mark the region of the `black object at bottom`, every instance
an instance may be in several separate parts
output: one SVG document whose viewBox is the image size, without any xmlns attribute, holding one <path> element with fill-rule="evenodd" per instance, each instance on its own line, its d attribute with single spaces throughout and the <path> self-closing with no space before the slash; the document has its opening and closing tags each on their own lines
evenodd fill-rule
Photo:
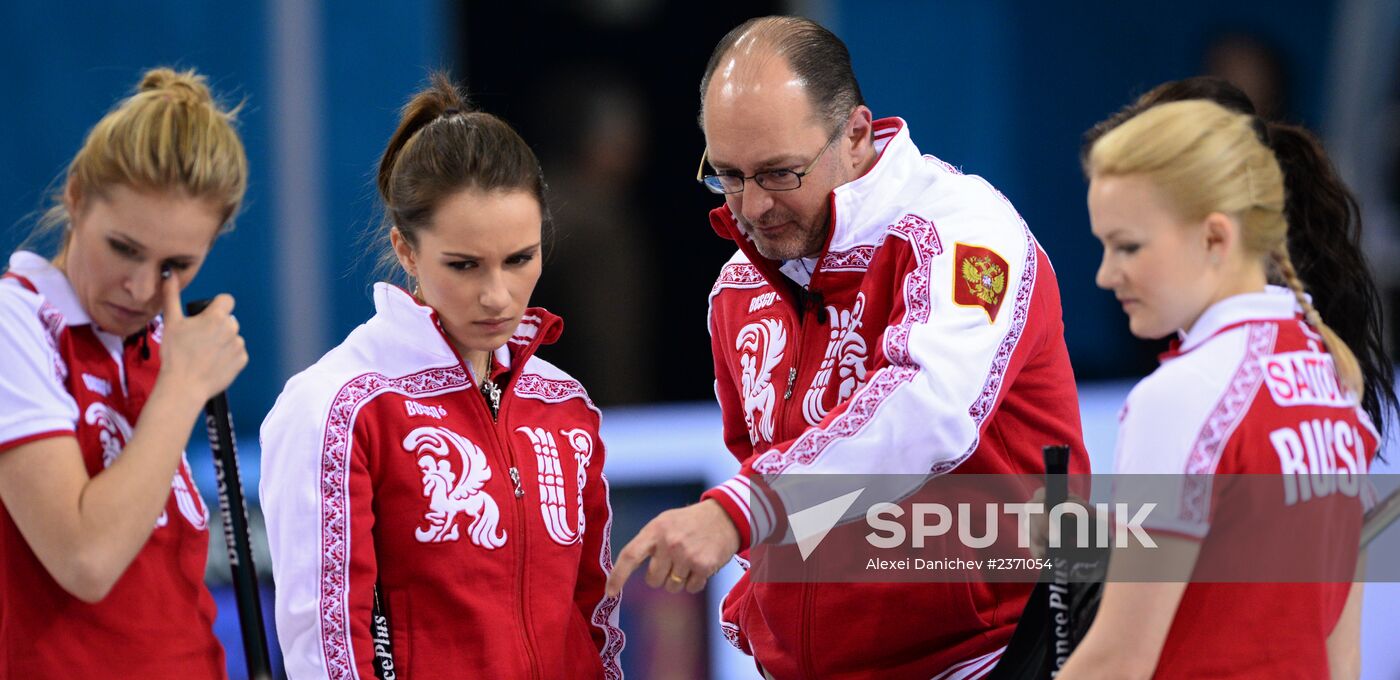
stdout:
<svg viewBox="0 0 1400 680">
<path fill-rule="evenodd" d="M 372 632 L 374 655 L 374 670 L 378 680 L 396 680 L 396 668 L 394 663 L 392 643 L 388 613 L 381 600 L 381 587 L 375 584 L 372 614 Z"/>
<path fill-rule="evenodd" d="M 234 587 L 248 677 L 253 680 L 270 680 L 272 676 L 269 650 L 263 622 L 256 570 L 252 554 L 248 520 L 226 392 L 221 392 L 206 403 L 206 423 L 217 480 L 220 510 Z M 196 315 L 208 306 L 209 300 L 189 302 L 185 307 L 188 315 Z"/>
<path fill-rule="evenodd" d="M 1075 623 L 1071 629 L 1067 649 L 1055 650 L 1056 654 L 1052 656 L 1053 632 L 1049 623 L 1050 617 L 1051 583 L 1043 580 L 1033 590 L 1019 623 L 995 668 L 984 680 L 1041 680 L 1053 677 L 1058 668 L 1047 670 L 1047 666 L 1058 656 L 1067 657 L 1084 637 L 1097 611 L 1103 588 L 1102 582 L 1070 584 L 1069 613 Z"/>
<path fill-rule="evenodd" d="M 1107 550 L 1069 551 L 1062 549 L 1047 549 L 1047 556 L 1053 566 L 1049 574 L 1034 587 L 1014 633 L 996 666 L 985 680 L 1047 680 L 1055 677 L 1075 647 L 1084 637 L 1096 613 L 1102 593 L 1107 561 Z M 1068 446 L 1048 446 L 1043 449 L 1046 468 L 1046 508 L 1052 508 L 1068 499 L 1067 479 L 1070 450 Z M 1086 574 L 1093 574 L 1096 578 L 1086 579 Z"/>
</svg>

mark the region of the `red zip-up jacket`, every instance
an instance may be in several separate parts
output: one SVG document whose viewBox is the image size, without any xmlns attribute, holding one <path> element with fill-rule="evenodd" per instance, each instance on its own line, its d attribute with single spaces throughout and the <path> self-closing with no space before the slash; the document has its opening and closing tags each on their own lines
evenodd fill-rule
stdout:
<svg viewBox="0 0 1400 680">
<path fill-rule="evenodd" d="M 448 343 L 433 311 L 397 287 L 375 285 L 376 315 L 310 368 L 291 379 L 262 427 L 262 497 L 277 588 L 276 623 L 290 678 L 372 678 L 377 648 L 371 616 L 376 581 L 387 616 L 397 679 L 451 678 L 620 679 L 619 653 L 624 641 L 617 620 L 618 599 L 604 596 L 604 585 L 611 568 L 611 518 L 598 413 L 578 381 L 533 355 L 537 347 L 558 338 L 563 322 L 542 309 L 529 309 L 514 336 L 494 354 L 501 398 L 494 418 L 476 380 Z"/>
<path fill-rule="evenodd" d="M 719 502 L 736 522 L 743 550 L 786 527 L 782 494 L 753 493 L 755 475 L 816 474 L 884 474 L 923 477 L 948 473 L 1043 474 L 1042 445 L 1066 444 L 1072 447 L 1071 473 L 1087 473 L 1075 384 L 1065 344 L 1056 279 L 1048 259 L 1010 203 L 990 185 L 917 150 L 902 119 L 876 120 L 873 137 L 880 157 L 865 175 L 831 192 L 832 230 L 819 258 L 777 263 L 761 257 L 725 206 L 710 213 L 714 229 L 740 246 L 711 291 L 709 324 L 726 445 L 743 465 L 738 475 L 703 495 Z M 726 636 L 776 678 L 978 679 L 990 671 L 1010 638 L 1033 584 L 1024 583 L 758 583 L 745 575 L 726 599 L 721 623 Z"/>
<path fill-rule="evenodd" d="M 0 504 L 0 678 L 149 678 L 154 680 L 219 679 L 226 677 L 224 652 L 213 631 L 215 604 L 204 580 L 208 549 L 208 509 L 199 497 L 187 461 L 182 459 L 172 478 L 169 498 L 148 539 L 103 600 L 89 605 L 70 594 L 57 583 L 35 555 L 4 506 Z M 0 282 L 0 356 L 5 357 L 0 377 L 0 457 L 18 446 L 50 437 L 74 437 L 88 474 L 94 477 L 113 463 L 129 443 L 160 372 L 161 321 L 153 320 L 141 336 L 123 339 L 94 326 L 63 272 L 35 253 L 20 251 L 10 256 L 10 270 Z"/>
</svg>

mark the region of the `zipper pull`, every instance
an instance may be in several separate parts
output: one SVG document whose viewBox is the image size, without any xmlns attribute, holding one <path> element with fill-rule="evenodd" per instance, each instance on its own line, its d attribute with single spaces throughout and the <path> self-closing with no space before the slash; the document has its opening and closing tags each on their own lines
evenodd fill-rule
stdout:
<svg viewBox="0 0 1400 680">
<path fill-rule="evenodd" d="M 514 494 L 516 498 L 521 498 L 524 494 L 519 473 L 516 467 L 513 466 L 509 468 L 509 475 L 514 485 Z"/>
<path fill-rule="evenodd" d="M 501 395 L 501 390 L 494 382 L 488 379 L 483 381 L 481 385 L 481 391 L 486 400 L 492 419 L 496 420 L 499 414 Z"/>
<path fill-rule="evenodd" d="M 789 368 L 788 381 L 784 396 L 784 400 L 791 398 L 797 374 L 797 368 L 794 366 Z"/>
</svg>

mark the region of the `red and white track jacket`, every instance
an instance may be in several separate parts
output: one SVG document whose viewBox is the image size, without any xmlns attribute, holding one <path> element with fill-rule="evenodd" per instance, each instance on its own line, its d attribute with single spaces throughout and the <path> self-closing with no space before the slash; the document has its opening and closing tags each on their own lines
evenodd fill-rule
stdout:
<svg viewBox="0 0 1400 680">
<path fill-rule="evenodd" d="M 208 513 L 183 457 L 172 479 L 171 494 L 148 539 L 103 601 L 89 605 L 67 593 L 41 564 L 5 508 L 0 504 L 0 678 L 73 678 L 134 677 L 160 679 L 226 678 L 223 650 L 213 632 L 215 605 L 204 580 L 208 549 Z M 0 375 L 0 456 L 20 445 L 50 437 L 75 437 L 88 474 L 96 475 L 118 459 L 131 437 L 160 371 L 161 322 L 157 317 L 143 335 L 123 340 L 94 326 L 63 273 L 37 254 L 20 251 L 11 256 L 9 271 L 0 283 L 0 355 L 5 359 Z"/>
<path fill-rule="evenodd" d="M 1217 302 L 1202 315 L 1155 372 L 1133 387 L 1120 417 L 1116 472 L 1123 475 L 1162 475 L 1179 493 L 1152 492 L 1155 509 L 1142 526 L 1201 542 L 1196 575 L 1184 591 L 1153 675 L 1157 678 L 1321 678 L 1330 676 L 1326 644 L 1347 600 L 1358 551 L 1362 509 L 1374 502 L 1374 490 L 1365 477 L 1380 437 L 1353 395 L 1341 388 L 1321 337 L 1303 322 L 1291 290 L 1270 286 L 1266 292 L 1239 295 Z M 1257 561 L 1245 565 L 1253 571 L 1271 568 L 1266 550 L 1280 545 L 1296 548 L 1285 556 L 1304 576 L 1291 583 L 1195 582 L 1221 580 L 1199 574 L 1213 565 L 1235 566 L 1241 553 Z M 1231 474 L 1214 491 L 1204 483 Z M 1311 568 L 1296 564 L 1304 560 L 1322 560 Z M 1233 581 L 1250 576 L 1236 569 Z"/>
<path fill-rule="evenodd" d="M 617 599 L 603 596 L 611 565 L 611 515 L 597 411 L 578 382 L 533 353 L 559 336 L 563 322 L 542 309 L 529 309 L 514 337 L 494 354 L 502 393 L 498 418 L 493 419 L 476 381 L 444 337 L 434 311 L 395 286 L 375 285 L 376 314 L 312 367 L 292 378 L 262 426 L 262 495 L 277 588 L 276 623 L 290 678 L 370 679 L 377 646 L 370 623 L 376 580 L 390 625 L 396 677 L 404 679 L 467 677 L 516 678 L 621 678 Z"/>
<path fill-rule="evenodd" d="M 1071 472 L 1087 473 L 1074 379 L 1065 345 L 1057 285 L 1049 261 L 1010 203 L 990 185 L 917 150 L 902 119 L 877 120 L 874 135 L 880 158 L 867 174 L 831 192 L 832 230 L 804 288 L 783 272 L 795 266 L 764 259 L 740 231 L 726 206 L 710 213 L 716 232 L 737 242 L 740 250 L 723 268 L 710 296 L 709 326 L 726 444 L 743 467 L 737 476 L 704 494 L 729 511 L 745 549 L 786 525 L 780 499 L 751 492 L 750 476 L 807 473 L 934 475 L 948 473 L 1043 473 L 1042 445 L 1069 444 L 1073 451 Z M 805 584 L 751 583 L 746 574 L 726 600 L 721 619 L 725 635 L 777 678 L 979 678 L 994 665 L 1017 623 L 1032 584 Z"/>
</svg>

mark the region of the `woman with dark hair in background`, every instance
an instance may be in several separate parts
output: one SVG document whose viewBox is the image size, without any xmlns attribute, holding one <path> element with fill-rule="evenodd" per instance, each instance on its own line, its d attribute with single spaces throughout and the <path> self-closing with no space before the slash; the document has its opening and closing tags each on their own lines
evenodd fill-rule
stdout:
<svg viewBox="0 0 1400 680">
<path fill-rule="evenodd" d="M 1290 224 L 1322 224 L 1318 229 L 1290 229 L 1287 236 L 1288 250 L 1299 280 L 1313 284 L 1308 290 L 1315 309 L 1357 357 L 1367 387 L 1361 404 L 1382 436 L 1397 405 L 1394 365 L 1384 348 L 1381 295 L 1361 248 L 1362 227 L 1358 203 L 1332 167 L 1316 138 L 1300 126 L 1257 120 L 1257 131 L 1266 135 L 1284 166 L 1285 217 Z M 1232 111 L 1253 116 L 1257 112 L 1250 98 L 1241 90 L 1222 78 L 1202 76 L 1161 83 L 1085 133 L 1080 160 L 1087 169 L 1090 150 L 1100 137 L 1142 112 L 1158 104 L 1192 99 L 1209 100 Z M 1269 268 L 1270 283 L 1287 284 L 1275 266 Z"/>
<path fill-rule="evenodd" d="M 208 510 L 201 501 L 182 451 L 205 402 L 228 386 L 249 360 L 227 295 L 219 295 L 199 317 L 183 317 L 179 291 L 196 276 L 217 237 L 231 227 L 247 186 L 247 164 L 232 112 L 218 106 L 201 74 L 158 68 L 145 72 L 134 94 L 120 102 L 94 126 L 68 168 L 64 185 L 40 229 L 63 229 L 63 243 L 52 260 L 24 250 L 13 253 L 0 287 L 0 355 L 6 357 L 0 388 L 0 678 L 224 678 L 224 653 L 212 630 L 216 606 L 203 580 L 208 548 Z"/>
<path fill-rule="evenodd" d="M 385 207 L 389 263 L 402 268 L 411 286 L 374 285 L 375 315 L 313 366 L 290 380 L 262 427 L 262 497 L 277 587 L 276 623 L 289 674 L 294 678 L 388 677 L 620 678 L 617 602 L 602 591 L 611 568 L 610 511 L 598 412 L 577 380 L 533 355 L 538 347 L 557 340 L 563 322 L 528 302 L 541 271 L 541 244 L 546 212 L 539 163 L 513 128 L 490 114 L 473 110 L 444 74 L 410 99 L 379 164 L 378 190 Z"/>
<path fill-rule="evenodd" d="M 1360 402 L 1376 386 L 1334 323 L 1368 323 L 1365 291 L 1325 281 L 1334 310 L 1354 310 L 1362 318 L 1328 317 L 1315 308 L 1294 261 L 1295 235 L 1310 242 L 1350 226 L 1316 218 L 1346 214 L 1347 195 L 1316 140 L 1302 128 L 1266 123 L 1207 101 L 1181 101 L 1149 107 L 1094 140 L 1086 163 L 1092 228 L 1105 247 L 1097 282 L 1122 301 L 1133 335 L 1156 339 L 1178 331 L 1180 340 L 1158 370 L 1134 387 L 1123 410 L 1118 441 L 1118 474 L 1167 474 L 1182 492 L 1157 495 L 1165 503 L 1144 523 L 1160 546 L 1115 552 L 1095 622 L 1061 672 L 1059 678 L 1356 677 L 1359 671 L 1360 584 L 1349 582 L 1355 572 L 1362 506 L 1370 499 L 1363 477 L 1380 440 Z M 1200 570 L 1249 547 L 1220 540 L 1222 531 L 1267 532 L 1258 494 L 1244 502 L 1224 492 L 1232 482 L 1220 481 L 1215 494 L 1185 494 L 1192 476 L 1251 475 L 1286 488 L 1269 516 L 1324 518 L 1322 525 L 1299 525 L 1286 537 L 1303 551 L 1309 577 L 1289 583 L 1216 583 Z M 1340 238 L 1335 247 L 1313 253 L 1317 272 L 1361 261 L 1361 254 Z M 1322 472 L 1333 480 L 1314 495 L 1286 496 L 1287 480 Z M 1271 270 L 1287 287 L 1267 285 Z M 1264 631 L 1257 620 L 1281 623 Z"/>
</svg>

